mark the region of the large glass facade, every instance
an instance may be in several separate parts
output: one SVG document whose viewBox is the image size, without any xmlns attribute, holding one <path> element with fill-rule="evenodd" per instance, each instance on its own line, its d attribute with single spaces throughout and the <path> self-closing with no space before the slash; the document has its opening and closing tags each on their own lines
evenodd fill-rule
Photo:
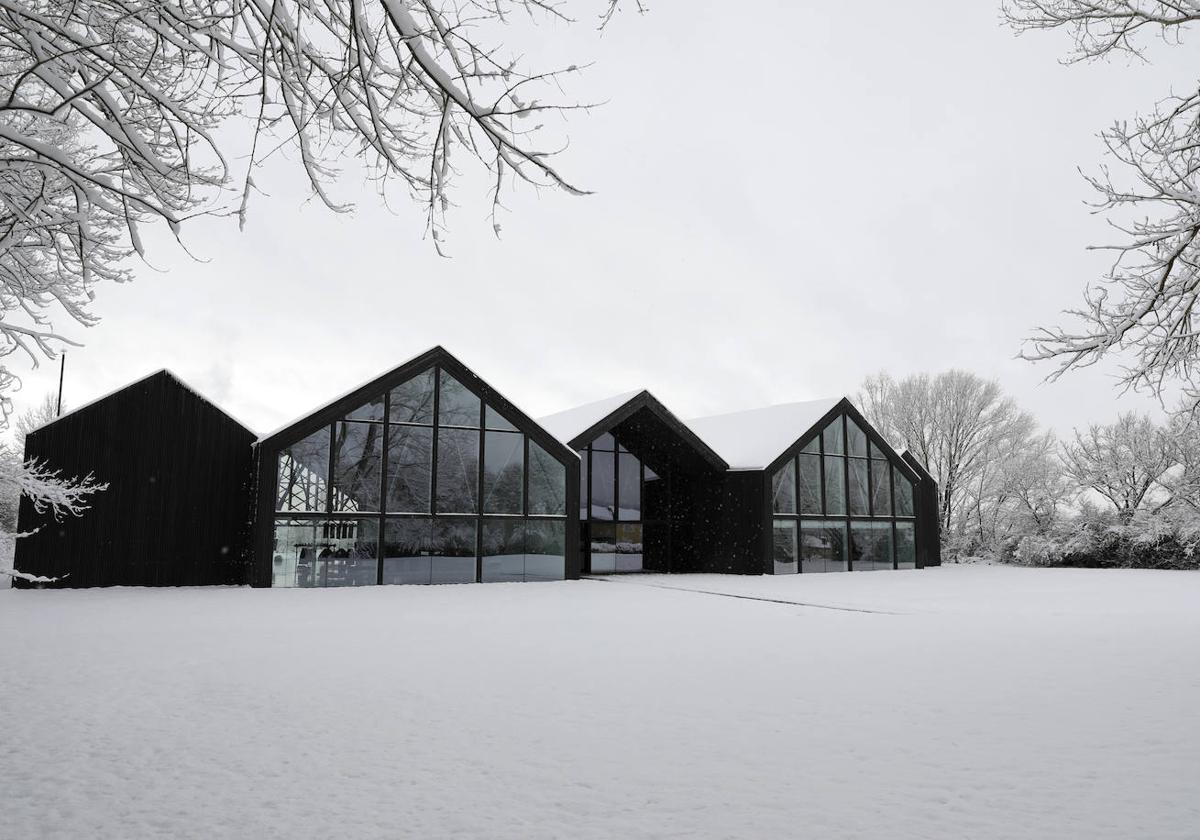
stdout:
<svg viewBox="0 0 1200 840">
<path fill-rule="evenodd" d="M 566 573 L 567 465 L 526 435 L 495 406 L 440 367 L 433 367 L 372 398 L 281 451 L 278 457 L 272 585 L 290 587 L 366 585 L 381 583 L 451 583 L 500 580 L 560 580 Z"/>
<path fill-rule="evenodd" d="M 778 467 L 771 477 L 773 529 L 772 548 L 773 570 L 777 573 L 916 568 L 916 557 L 913 486 L 901 467 L 889 456 L 870 431 L 845 415 L 834 418 L 802 444 L 798 453 Z M 794 496 L 787 492 L 787 487 L 795 487 Z"/>
<path fill-rule="evenodd" d="M 585 526 L 584 547 L 588 557 L 587 571 L 594 574 L 643 571 L 644 567 L 645 547 L 645 524 L 643 516 L 643 493 L 645 481 L 659 478 L 610 433 L 602 433 L 581 451 L 581 472 L 589 478 L 581 480 L 581 496 L 580 517 Z"/>
</svg>

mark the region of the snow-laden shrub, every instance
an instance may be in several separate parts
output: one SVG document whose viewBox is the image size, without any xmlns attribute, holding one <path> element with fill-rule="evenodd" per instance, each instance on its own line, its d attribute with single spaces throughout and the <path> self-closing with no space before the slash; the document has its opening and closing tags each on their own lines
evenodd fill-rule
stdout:
<svg viewBox="0 0 1200 840">
<path fill-rule="evenodd" d="M 1053 535 L 1028 535 L 1020 538 L 1012 550 L 1010 556 L 1012 561 L 1022 565 L 1037 566 L 1055 566 L 1060 565 L 1063 557 L 1063 547 L 1060 539 Z"/>
<path fill-rule="evenodd" d="M 1023 565 L 1104 568 L 1200 569 L 1200 511 L 1186 505 L 1165 508 L 1153 513 L 1140 512 L 1126 522 L 1119 521 L 1117 517 L 1088 510 L 1052 533 L 1041 535 L 1027 535 L 1018 540 L 1011 553 L 1005 555 L 1005 560 Z"/>
</svg>

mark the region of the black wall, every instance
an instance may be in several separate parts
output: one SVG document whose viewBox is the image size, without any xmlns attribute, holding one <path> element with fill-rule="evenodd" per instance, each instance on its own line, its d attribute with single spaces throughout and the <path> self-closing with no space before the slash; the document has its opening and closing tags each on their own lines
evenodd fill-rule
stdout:
<svg viewBox="0 0 1200 840">
<path fill-rule="evenodd" d="M 687 525 L 696 530 L 697 566 L 686 571 L 732 574 L 764 574 L 764 537 L 762 512 L 765 508 L 764 473 L 760 471 L 731 471 L 711 476 L 707 481 L 696 485 L 696 491 L 702 494 L 702 499 L 696 508 L 700 515 Z"/>
<path fill-rule="evenodd" d="M 941 565 L 940 544 L 940 505 L 938 485 L 919 460 L 906 450 L 901 456 L 922 479 L 915 489 L 917 557 L 918 568 Z"/>
<path fill-rule="evenodd" d="M 18 571 L 62 579 L 47 586 L 78 587 L 121 585 L 155 586 L 247 583 L 249 491 L 253 434 L 163 370 L 28 435 L 25 457 L 38 459 L 67 476 L 92 475 L 110 487 L 92 496 L 91 507 L 81 516 L 56 521 L 50 514 L 37 514 L 28 498 L 20 500 L 19 531 L 41 530 L 17 541 L 15 564 Z"/>
</svg>

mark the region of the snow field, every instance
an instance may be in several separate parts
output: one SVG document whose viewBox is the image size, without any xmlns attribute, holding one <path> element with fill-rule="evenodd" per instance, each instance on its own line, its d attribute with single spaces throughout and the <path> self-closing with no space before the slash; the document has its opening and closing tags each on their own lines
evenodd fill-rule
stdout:
<svg viewBox="0 0 1200 840">
<path fill-rule="evenodd" d="M 1200 656 L 1200 573 L 946 567 L 920 571 L 775 577 L 647 576 L 559 583 L 309 590 L 193 589 L 0 592 L 0 789 L 5 790 L 0 837 L 559 838 L 1195 838 L 1200 835 Z"/>
</svg>

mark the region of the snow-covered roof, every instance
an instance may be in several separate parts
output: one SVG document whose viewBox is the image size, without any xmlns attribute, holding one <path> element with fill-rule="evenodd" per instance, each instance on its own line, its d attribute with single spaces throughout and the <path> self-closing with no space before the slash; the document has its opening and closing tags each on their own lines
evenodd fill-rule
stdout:
<svg viewBox="0 0 1200 840">
<path fill-rule="evenodd" d="M 686 420 L 688 426 L 736 470 L 762 470 L 783 453 L 844 398 L 838 397 L 768 406 L 761 408 Z"/>
<path fill-rule="evenodd" d="M 541 418 L 537 418 L 537 422 L 554 437 L 566 444 L 626 404 L 631 400 L 644 392 L 639 390 L 619 394 L 552 414 Z"/>
</svg>

